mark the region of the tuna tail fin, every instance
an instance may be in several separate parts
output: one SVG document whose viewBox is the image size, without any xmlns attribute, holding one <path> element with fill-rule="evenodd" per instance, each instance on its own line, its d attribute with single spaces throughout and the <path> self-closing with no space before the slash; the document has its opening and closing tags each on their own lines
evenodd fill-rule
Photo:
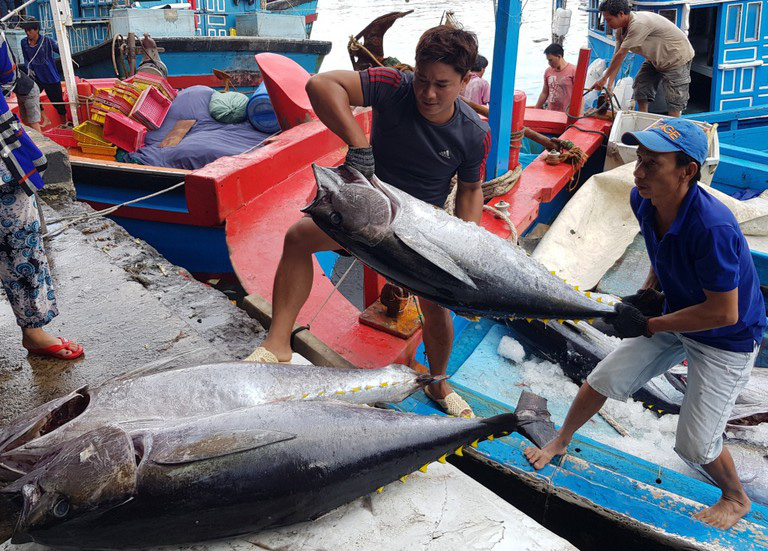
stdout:
<svg viewBox="0 0 768 551">
<path fill-rule="evenodd" d="M 524 390 L 518 401 L 515 413 L 500 414 L 486 419 L 482 421 L 486 426 L 490 425 L 494 434 L 518 432 L 539 447 L 542 447 L 555 437 L 557 433 L 547 408 L 547 400 L 537 395 Z"/>
<path fill-rule="evenodd" d="M 420 386 L 424 387 L 433 383 L 438 382 L 449 379 L 451 375 L 440 375 L 434 376 L 427 374 L 421 374 L 417 376 L 416 381 Z"/>
<path fill-rule="evenodd" d="M 528 391 L 523 391 L 519 399 L 515 412 L 518 422 L 518 426 L 517 431 L 531 441 L 540 448 L 544 446 L 556 437 L 557 433 L 547 408 L 547 400 L 535 394 Z"/>
</svg>

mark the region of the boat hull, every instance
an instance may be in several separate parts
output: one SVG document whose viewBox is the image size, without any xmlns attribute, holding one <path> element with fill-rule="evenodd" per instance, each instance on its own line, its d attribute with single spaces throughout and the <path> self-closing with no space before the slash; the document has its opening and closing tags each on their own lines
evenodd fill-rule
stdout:
<svg viewBox="0 0 768 551">
<path fill-rule="evenodd" d="M 252 86 L 258 84 L 259 70 L 254 58 L 254 54 L 265 53 L 274 53 L 284 55 L 297 63 L 309 73 L 318 73 L 324 57 L 331 51 L 331 43 L 326 41 L 234 36 L 192 36 L 190 37 L 153 37 L 158 47 L 163 49 L 161 56 L 169 71 L 169 76 L 184 76 L 191 77 L 211 75 L 214 68 L 230 73 L 256 76 L 252 83 L 244 81 L 240 83 Z M 73 60 L 78 64 L 77 74 L 84 78 L 107 78 L 115 76 L 111 54 L 112 42 L 108 41 L 73 55 Z"/>
</svg>

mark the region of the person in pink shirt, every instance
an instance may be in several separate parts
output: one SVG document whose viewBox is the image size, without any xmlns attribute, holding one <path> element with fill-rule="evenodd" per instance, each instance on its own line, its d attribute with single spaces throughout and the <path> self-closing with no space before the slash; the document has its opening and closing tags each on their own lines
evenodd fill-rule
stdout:
<svg viewBox="0 0 768 551">
<path fill-rule="evenodd" d="M 576 66 L 565 61 L 563 48 L 560 44 L 552 43 L 544 50 L 549 66 L 545 71 L 543 88 L 535 107 L 539 109 L 544 108 L 555 111 L 567 112 L 573 91 Z"/>
<path fill-rule="evenodd" d="M 476 104 L 483 106 L 487 106 L 490 101 L 490 86 L 489 82 L 482 78 L 488 65 L 488 61 L 483 55 L 478 55 L 470 73 L 470 80 L 467 84 L 462 95 L 466 99 Z"/>
</svg>

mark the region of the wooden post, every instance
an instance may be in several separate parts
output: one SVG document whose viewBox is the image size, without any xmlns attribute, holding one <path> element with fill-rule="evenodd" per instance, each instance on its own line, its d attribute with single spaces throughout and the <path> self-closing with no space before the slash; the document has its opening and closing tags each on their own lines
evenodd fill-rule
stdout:
<svg viewBox="0 0 768 551">
<path fill-rule="evenodd" d="M 378 300 L 386 280 L 367 266 L 364 266 L 363 278 L 364 308 L 368 308 L 372 304 Z"/>
<path fill-rule="evenodd" d="M 587 73 L 591 51 L 589 48 L 581 48 L 579 54 L 578 61 L 575 75 L 572 95 L 568 110 L 568 124 L 574 124 L 579 116 L 583 116 L 583 94 Z"/>
<path fill-rule="evenodd" d="M 526 105 L 527 98 L 525 92 L 517 89 L 514 93 L 511 133 L 519 132 L 523 130 Z M 510 140 L 509 160 L 508 169 L 511 170 L 519 165 L 520 146 L 523 138 L 522 134 L 520 137 Z"/>
<path fill-rule="evenodd" d="M 72 26 L 72 18 L 69 0 L 51 0 L 50 5 L 54 23 L 54 27 L 57 38 L 64 76 L 71 117 L 73 125 L 77 126 L 79 123 L 78 112 L 78 95 L 75 78 L 69 41 L 68 28 Z"/>
</svg>

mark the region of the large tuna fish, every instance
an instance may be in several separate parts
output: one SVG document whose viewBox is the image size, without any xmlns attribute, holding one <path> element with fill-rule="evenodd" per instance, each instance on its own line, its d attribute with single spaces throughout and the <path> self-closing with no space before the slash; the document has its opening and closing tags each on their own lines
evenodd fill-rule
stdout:
<svg viewBox="0 0 768 551">
<path fill-rule="evenodd" d="M 346 167 L 325 168 L 314 165 L 318 189 L 316 198 L 303 210 L 311 215 L 316 224 L 350 253 L 387 278 L 423 297 L 430 299 L 461 314 L 505 318 L 510 317 L 572 319 L 598 318 L 615 312 L 612 307 L 592 300 L 548 272 L 545 267 L 528 256 L 522 249 L 474 224 L 466 222 L 377 180 L 370 182 L 357 171 Z"/>
<path fill-rule="evenodd" d="M 104 425 L 118 423 L 126 430 L 153 426 L 174 419 L 214 414 L 276 401 L 334 399 L 358 404 L 393 403 L 400 401 L 434 379 L 402 365 L 391 365 L 380 369 L 362 370 L 245 362 L 234 362 L 181 368 L 140 370 L 112 380 L 94 389 L 85 387 L 47 403 L 21 416 L 0 432 L 0 480 L 13 480 L 33 467 L 42 452 L 51 446 L 73 438 Z"/>
<path fill-rule="evenodd" d="M 726 431 L 738 438 L 749 440 L 753 431 L 761 424 L 768 421 L 768 371 L 764 368 L 754 367 L 751 372 L 749 380 L 737 398 L 730 416 L 726 425 Z M 678 366 L 665 373 L 665 378 L 683 395 L 687 389 L 687 367 Z"/>
<path fill-rule="evenodd" d="M 505 414 L 486 419 L 467 419 L 409 414 L 332 401 L 278 403 L 247 408 L 163 429 L 145 429 L 128 432 L 116 426 L 102 427 L 64 444 L 34 471 L 0 491 L 24 500 L 13 543 L 34 541 L 60 549 L 121 549 L 196 542 L 240 535 L 268 528 L 314 519 L 347 502 L 381 488 L 465 446 L 485 438 L 518 429 L 516 414 Z"/>
</svg>

